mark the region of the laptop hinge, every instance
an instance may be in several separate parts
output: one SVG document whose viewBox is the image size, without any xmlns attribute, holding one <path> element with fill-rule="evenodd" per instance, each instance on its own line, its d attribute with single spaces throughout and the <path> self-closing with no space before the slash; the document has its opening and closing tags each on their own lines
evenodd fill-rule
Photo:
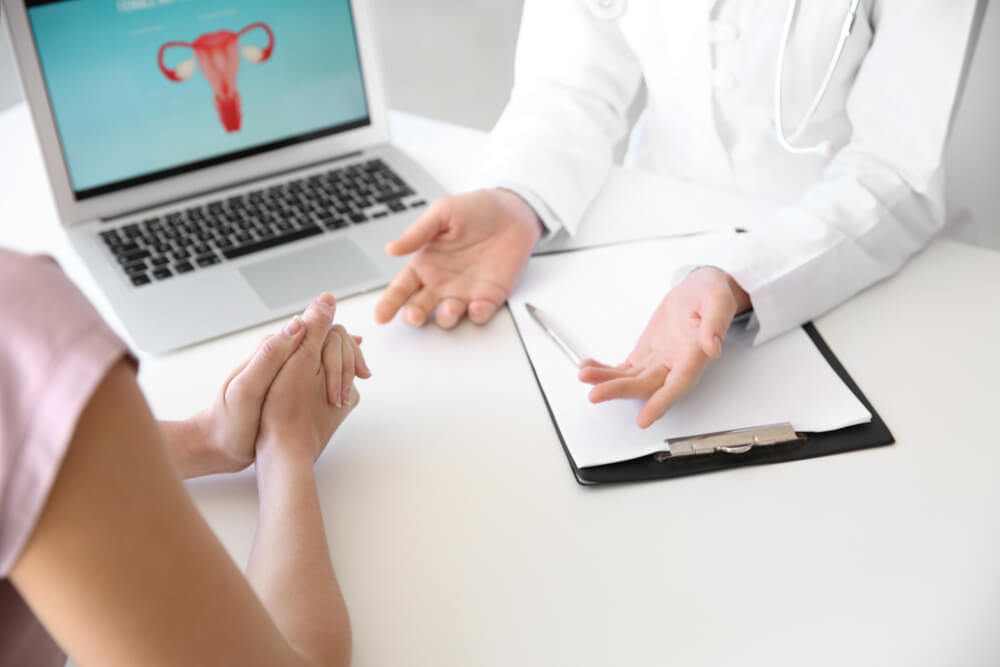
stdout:
<svg viewBox="0 0 1000 667">
<path fill-rule="evenodd" d="M 336 156 L 299 165 L 295 167 L 274 172 L 265 176 L 240 181 L 229 184 L 224 187 L 189 194 L 182 197 L 164 201 L 153 205 L 135 209 L 107 218 L 99 219 L 103 223 L 111 223 L 134 215 L 146 210 L 169 206 L 190 199 L 221 191 L 240 187 L 261 181 L 268 180 L 288 174 L 312 168 L 321 165 L 359 157 L 365 152 L 358 150 Z"/>
</svg>

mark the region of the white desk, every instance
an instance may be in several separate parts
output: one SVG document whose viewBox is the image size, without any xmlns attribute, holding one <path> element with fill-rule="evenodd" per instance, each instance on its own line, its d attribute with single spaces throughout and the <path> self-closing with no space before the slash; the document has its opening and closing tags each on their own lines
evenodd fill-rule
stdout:
<svg viewBox="0 0 1000 667">
<path fill-rule="evenodd" d="M 454 331 L 373 325 L 375 294 L 343 301 L 339 319 L 362 335 L 375 377 L 362 386 L 362 402 L 317 465 L 327 529 L 355 631 L 356 666 L 589 665 L 994 665 L 1000 660 L 1000 447 L 995 415 L 1000 404 L 1000 356 L 996 344 L 1000 321 L 1000 254 L 940 241 L 893 278 L 817 321 L 818 327 L 899 440 L 895 446 L 822 459 L 639 485 L 586 489 L 575 484 L 506 312 L 482 329 L 466 323 Z M 0 245 L 50 251 L 117 327 L 117 321 L 60 234 L 26 111 L 22 105 L 0 115 Z M 182 417 L 205 404 L 226 373 L 273 324 L 160 358 L 143 357 L 140 381 L 158 417 Z M 474 173 L 463 165 L 483 142 L 477 132 L 395 113 L 391 122 L 399 143 L 418 157 L 451 189 L 474 185 Z M 255 526 L 256 498 L 252 473 L 190 483 L 196 502 L 238 563 L 245 563 Z"/>
</svg>

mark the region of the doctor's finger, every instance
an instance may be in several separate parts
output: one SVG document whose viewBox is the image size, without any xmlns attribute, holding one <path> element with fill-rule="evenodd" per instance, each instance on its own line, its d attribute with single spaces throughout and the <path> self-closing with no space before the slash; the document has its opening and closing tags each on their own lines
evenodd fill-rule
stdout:
<svg viewBox="0 0 1000 667">
<path fill-rule="evenodd" d="M 443 231 L 446 219 L 447 204 L 442 200 L 437 200 L 396 239 L 389 243 L 385 248 L 386 253 L 392 256 L 399 256 L 413 253 L 429 243 Z"/>
<path fill-rule="evenodd" d="M 412 326 L 419 327 L 426 323 L 432 313 L 439 302 L 439 298 L 436 292 L 428 288 L 424 288 L 419 291 L 412 297 L 403 310 L 403 318 L 406 323 Z"/>
<path fill-rule="evenodd" d="M 383 324 L 391 321 L 399 310 L 422 286 L 422 282 L 419 276 L 410 266 L 406 266 L 398 273 L 386 289 L 375 307 L 375 318 L 377 323 Z"/>
<path fill-rule="evenodd" d="M 445 329 L 449 329 L 455 326 L 465 314 L 467 309 L 467 305 L 465 301 L 456 297 L 447 297 L 438 304 L 435 316 L 436 321 L 438 325 Z"/>
<path fill-rule="evenodd" d="M 706 356 L 713 359 L 720 357 L 722 344 L 729 326 L 733 319 L 735 306 L 730 298 L 713 296 L 706 299 L 700 312 L 701 320 L 699 327 L 698 336 L 699 345 Z"/>
<path fill-rule="evenodd" d="M 629 377 L 634 377 L 640 373 L 642 369 L 638 367 L 624 368 L 615 368 L 591 366 L 582 366 L 577 378 L 586 383 L 593 384 Z"/>
<path fill-rule="evenodd" d="M 589 400 L 594 403 L 615 399 L 628 398 L 648 398 L 663 384 L 668 374 L 668 370 L 663 366 L 653 369 L 649 369 L 637 376 L 612 380 L 595 385 L 589 395 Z"/>
<path fill-rule="evenodd" d="M 655 421 L 664 415 L 676 402 L 680 398 L 691 390 L 697 381 L 704 364 L 699 362 L 693 362 L 675 367 L 666 377 L 661 387 L 653 393 L 640 411 L 637 417 L 637 424 L 642 428 L 647 428 Z"/>
<path fill-rule="evenodd" d="M 613 366 L 601 362 L 592 358 L 586 358 L 581 362 L 580 367 L 593 367 L 607 369 L 616 369 L 621 370 L 628 369 L 633 367 L 633 363 L 629 361 L 624 362 L 615 366 Z"/>
<path fill-rule="evenodd" d="M 475 299 L 469 305 L 468 313 L 470 320 L 477 324 L 485 324 L 496 314 L 500 304 L 494 302 L 486 299 Z"/>
</svg>

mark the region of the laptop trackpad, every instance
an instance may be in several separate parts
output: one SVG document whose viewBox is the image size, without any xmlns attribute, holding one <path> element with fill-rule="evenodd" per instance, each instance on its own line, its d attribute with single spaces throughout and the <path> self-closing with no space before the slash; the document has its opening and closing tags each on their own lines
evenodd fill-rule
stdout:
<svg viewBox="0 0 1000 667">
<path fill-rule="evenodd" d="M 314 245 L 299 251 L 240 267 L 240 271 L 264 303 L 272 309 L 309 300 L 326 291 L 336 294 L 343 294 L 346 288 L 375 280 L 381 274 L 352 239 L 341 239 L 331 242 Z"/>
</svg>

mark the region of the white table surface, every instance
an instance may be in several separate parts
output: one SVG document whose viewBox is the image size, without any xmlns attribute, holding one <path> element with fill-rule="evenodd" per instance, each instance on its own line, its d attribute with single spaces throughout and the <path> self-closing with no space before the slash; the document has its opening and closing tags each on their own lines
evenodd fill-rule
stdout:
<svg viewBox="0 0 1000 667">
<path fill-rule="evenodd" d="M 817 326 L 897 437 L 895 446 L 810 461 L 619 487 L 582 488 L 574 481 L 506 311 L 482 328 L 467 323 L 452 331 L 373 325 L 374 294 L 342 301 L 339 319 L 365 338 L 365 350 L 376 377 L 362 385 L 363 400 L 316 466 L 334 561 L 353 617 L 356 666 L 574 665 L 994 665 L 1000 663 L 1000 439 L 997 425 L 1000 373 L 1000 254 L 944 241 L 935 243 L 900 273 L 818 320 Z M 21 105 L 0 115 L 0 245 L 52 253 L 119 331 L 120 325 L 61 234 L 26 109 Z M 182 418 L 205 404 L 228 371 L 273 323 L 162 357 L 141 356 L 140 383 L 159 418 Z M 483 140 L 477 132 L 395 112 L 390 122 L 398 143 L 424 163 L 446 187 L 456 190 L 475 185 Z M 238 563 L 246 562 L 257 512 L 253 474 L 189 482 L 189 488 L 209 523 Z"/>
</svg>

